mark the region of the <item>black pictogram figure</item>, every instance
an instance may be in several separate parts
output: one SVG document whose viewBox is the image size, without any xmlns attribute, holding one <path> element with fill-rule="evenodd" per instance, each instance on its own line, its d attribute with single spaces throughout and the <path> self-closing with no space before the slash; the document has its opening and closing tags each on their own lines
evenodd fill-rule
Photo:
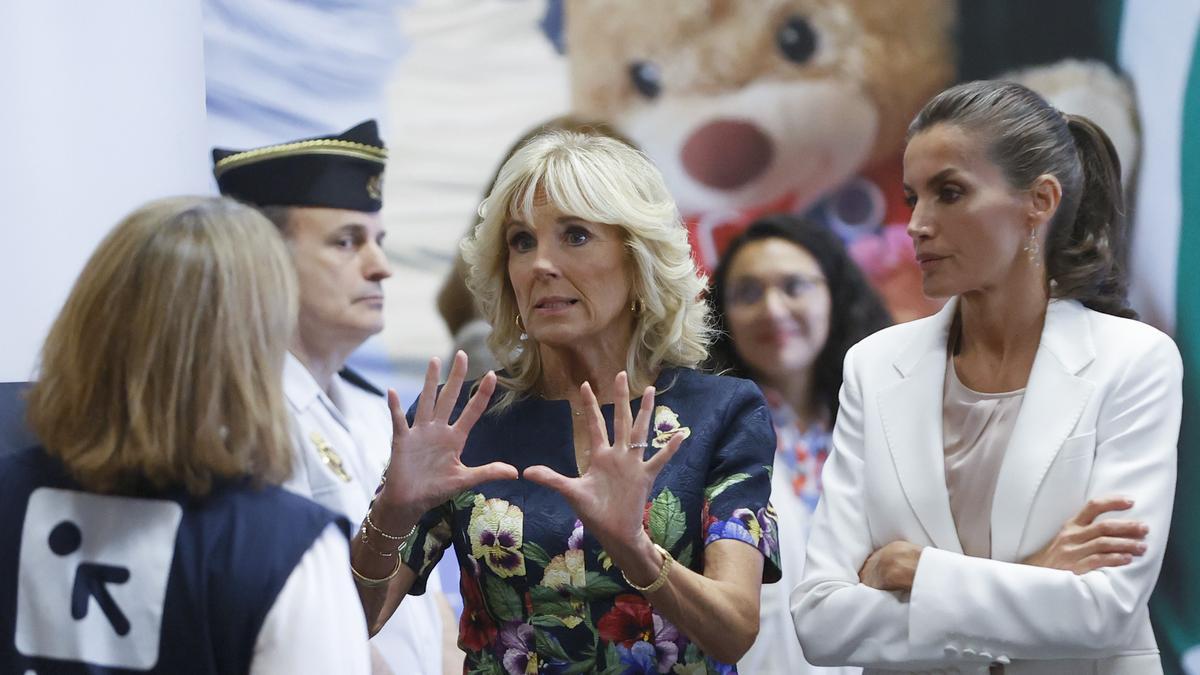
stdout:
<svg viewBox="0 0 1200 675">
<path fill-rule="evenodd" d="M 71 612 L 74 619 L 81 620 L 86 617 L 90 599 L 94 596 L 102 611 L 118 635 L 123 636 L 129 633 L 131 623 L 117 605 L 108 591 L 107 584 L 111 583 L 120 584 L 128 581 L 130 574 L 128 568 L 92 563 L 81 563 L 77 569 L 73 587 Z M 78 550 L 82 544 L 82 534 L 77 525 L 69 521 L 63 521 L 53 528 L 49 536 L 49 546 L 54 553 L 60 556 L 66 556 Z"/>
</svg>

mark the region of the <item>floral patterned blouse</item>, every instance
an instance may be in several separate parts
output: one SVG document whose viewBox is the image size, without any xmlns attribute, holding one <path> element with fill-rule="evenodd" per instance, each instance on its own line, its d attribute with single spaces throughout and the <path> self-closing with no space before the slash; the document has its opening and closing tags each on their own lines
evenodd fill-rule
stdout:
<svg viewBox="0 0 1200 675">
<path fill-rule="evenodd" d="M 558 493 L 526 480 L 489 482 L 462 493 L 425 515 L 404 553 L 404 561 L 418 576 L 410 593 L 423 594 L 426 576 L 452 542 L 460 567 L 464 610 L 460 621 L 458 645 L 466 652 L 465 673 L 525 674 L 530 673 L 737 673 L 736 667 L 709 659 L 643 597 L 624 582 L 619 571 Z M 644 511 L 644 524 L 653 541 L 669 550 L 678 563 L 701 573 L 705 546 L 719 539 L 735 539 L 757 548 L 764 556 L 763 582 L 772 583 L 780 577 L 775 513 L 768 502 L 775 437 L 766 404 L 756 385 L 746 380 L 702 374 L 689 369 L 667 369 L 660 375 L 649 456 L 661 449 L 675 433 L 687 439 L 658 477 Z M 577 475 L 569 402 L 525 399 L 500 414 L 484 414 L 469 437 L 461 459 L 469 466 L 504 460 L 520 470 L 541 463 L 565 475 Z M 603 412 L 611 435 L 613 405 L 604 405 Z M 630 403 L 635 413 L 640 399 Z"/>
<path fill-rule="evenodd" d="M 777 437 L 777 469 L 781 464 L 785 471 L 784 476 L 795 495 L 807 506 L 809 513 L 814 512 L 821 494 L 820 474 L 830 450 L 832 431 L 825 421 L 816 421 L 806 427 L 801 426 L 795 413 L 777 392 L 768 389 L 763 391 L 769 405 Z"/>
</svg>

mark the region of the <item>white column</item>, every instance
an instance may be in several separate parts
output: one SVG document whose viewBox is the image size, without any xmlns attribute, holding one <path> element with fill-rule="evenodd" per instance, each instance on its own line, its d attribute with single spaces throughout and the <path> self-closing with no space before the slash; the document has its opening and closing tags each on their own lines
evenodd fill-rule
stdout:
<svg viewBox="0 0 1200 675">
<path fill-rule="evenodd" d="M 31 379 L 39 346 L 82 266 L 99 241 L 121 217 L 148 199 L 175 194 L 212 192 L 205 131 L 204 65 L 200 0 L 106 0 L 97 3 L 74 0 L 3 0 L 0 4 L 0 382 Z"/>
<path fill-rule="evenodd" d="M 1125 0 L 1120 43 L 1120 62 L 1135 84 L 1143 136 L 1130 254 L 1130 302 L 1144 320 L 1167 332 L 1173 332 L 1175 324 L 1176 286 L 1182 189 L 1195 189 L 1195 186 L 1181 186 L 1180 178 L 1183 102 L 1197 31 L 1200 26 L 1200 0 Z"/>
</svg>

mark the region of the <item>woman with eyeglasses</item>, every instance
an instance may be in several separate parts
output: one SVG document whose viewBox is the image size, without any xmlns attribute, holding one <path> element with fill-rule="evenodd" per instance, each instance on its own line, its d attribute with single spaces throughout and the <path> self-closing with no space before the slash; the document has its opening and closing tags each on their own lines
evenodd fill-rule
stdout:
<svg viewBox="0 0 1200 675">
<path fill-rule="evenodd" d="M 828 451 L 831 431 L 837 412 L 843 357 L 850 346 L 867 335 L 892 323 L 887 311 L 835 234 L 825 228 L 798 217 L 780 214 L 758 220 L 730 244 L 714 274 L 710 298 L 719 334 L 712 348 L 709 366 L 715 371 L 753 379 L 763 391 L 770 406 L 777 437 L 772 482 L 772 499 L 780 518 L 783 572 L 781 584 L 763 586 L 758 640 L 739 664 L 745 672 L 800 672 L 797 668 L 810 668 L 800 652 L 788 607 L 788 594 L 801 578 L 809 520 L 820 495 L 820 470 Z"/>
</svg>

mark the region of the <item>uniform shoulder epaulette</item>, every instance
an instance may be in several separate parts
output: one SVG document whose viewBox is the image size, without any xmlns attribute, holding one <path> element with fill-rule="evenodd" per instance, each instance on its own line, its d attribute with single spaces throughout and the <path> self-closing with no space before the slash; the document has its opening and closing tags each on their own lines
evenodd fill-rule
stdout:
<svg viewBox="0 0 1200 675">
<path fill-rule="evenodd" d="M 382 397 L 386 397 L 386 393 L 380 389 L 360 374 L 348 367 L 346 367 L 339 371 L 339 376 L 344 380 L 353 385 L 368 392 Z"/>
</svg>

